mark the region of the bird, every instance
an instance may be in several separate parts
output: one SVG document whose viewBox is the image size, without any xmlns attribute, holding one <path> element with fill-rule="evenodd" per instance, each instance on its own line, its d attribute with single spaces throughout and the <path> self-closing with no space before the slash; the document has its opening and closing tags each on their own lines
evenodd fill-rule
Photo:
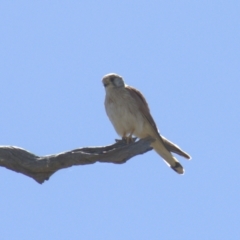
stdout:
<svg viewBox="0 0 240 240">
<path fill-rule="evenodd" d="M 125 139 L 127 143 L 131 142 L 134 136 L 140 139 L 150 136 L 156 141 L 151 142 L 151 147 L 163 158 L 166 164 L 170 167 L 176 172 L 180 174 L 184 174 L 184 169 L 177 159 L 171 153 L 175 153 L 187 159 L 191 159 L 191 157 L 188 153 L 184 152 L 181 148 L 161 135 L 152 116 L 147 102 L 142 93 L 138 90 L 133 87 L 127 85 L 124 81 L 123 77 L 115 73 L 110 73 L 102 77 L 102 82 L 105 88 L 105 92 L 106 92 L 104 104 L 107 115 L 115 129 L 118 135 Z"/>
</svg>

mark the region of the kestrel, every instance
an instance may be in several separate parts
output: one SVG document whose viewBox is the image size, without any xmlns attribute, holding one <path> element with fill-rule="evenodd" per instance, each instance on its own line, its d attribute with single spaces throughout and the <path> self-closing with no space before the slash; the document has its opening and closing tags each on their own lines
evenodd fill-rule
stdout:
<svg viewBox="0 0 240 240">
<path fill-rule="evenodd" d="M 182 166 L 178 161 L 171 153 L 172 152 L 180 155 L 188 159 L 192 158 L 178 146 L 166 139 L 165 137 L 161 136 L 159 132 L 151 114 L 147 103 L 143 95 L 136 89 L 124 83 L 124 81 L 122 77 L 114 73 L 110 73 L 103 77 L 102 82 L 106 90 L 105 105 L 106 112 L 116 131 L 121 137 L 126 139 L 128 143 L 132 138 L 133 135 L 141 139 L 150 136 L 156 140 L 150 144 L 153 148 L 165 161 L 173 170 L 180 174 L 184 174 L 184 170 Z"/>
</svg>

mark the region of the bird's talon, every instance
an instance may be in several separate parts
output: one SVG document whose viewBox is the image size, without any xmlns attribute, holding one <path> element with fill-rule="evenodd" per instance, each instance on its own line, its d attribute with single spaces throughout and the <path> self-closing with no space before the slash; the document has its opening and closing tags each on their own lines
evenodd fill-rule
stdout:
<svg viewBox="0 0 240 240">
<path fill-rule="evenodd" d="M 122 137 L 122 141 L 123 141 L 127 144 L 129 144 L 133 142 L 135 142 L 136 139 L 131 137 Z"/>
</svg>

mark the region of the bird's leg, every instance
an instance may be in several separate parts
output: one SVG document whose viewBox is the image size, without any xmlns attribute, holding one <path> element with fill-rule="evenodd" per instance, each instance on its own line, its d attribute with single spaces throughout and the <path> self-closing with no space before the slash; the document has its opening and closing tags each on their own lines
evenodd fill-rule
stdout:
<svg viewBox="0 0 240 240">
<path fill-rule="evenodd" d="M 134 130 L 135 129 L 133 129 L 128 136 L 127 138 L 126 136 L 126 140 L 127 144 L 134 142 L 133 138 L 132 137 Z"/>
<path fill-rule="evenodd" d="M 127 137 L 125 131 L 122 137 L 122 141 L 127 142 Z"/>
<path fill-rule="evenodd" d="M 131 143 L 133 140 L 131 135 L 130 134 L 127 138 L 126 136 L 126 140 L 127 144 Z"/>
<path fill-rule="evenodd" d="M 125 143 L 129 144 L 133 142 L 135 142 L 136 138 L 134 138 L 132 137 L 134 130 L 134 129 L 129 133 L 128 137 L 127 135 L 124 131 L 124 133 L 122 137 L 122 141 L 127 142 Z"/>
</svg>

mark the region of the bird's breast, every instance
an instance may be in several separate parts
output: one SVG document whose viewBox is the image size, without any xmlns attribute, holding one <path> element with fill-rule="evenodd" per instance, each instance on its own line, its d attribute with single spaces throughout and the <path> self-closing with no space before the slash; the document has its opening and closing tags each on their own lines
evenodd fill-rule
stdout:
<svg viewBox="0 0 240 240">
<path fill-rule="evenodd" d="M 130 95 L 123 91 L 115 91 L 115 93 L 113 94 L 106 94 L 105 102 L 105 106 L 107 114 L 114 127 L 118 134 L 122 136 L 129 133 L 134 132 L 133 134 L 137 136 L 136 132 L 137 133 L 142 131 L 144 120 L 142 115 L 137 106 L 137 105 Z"/>
</svg>

